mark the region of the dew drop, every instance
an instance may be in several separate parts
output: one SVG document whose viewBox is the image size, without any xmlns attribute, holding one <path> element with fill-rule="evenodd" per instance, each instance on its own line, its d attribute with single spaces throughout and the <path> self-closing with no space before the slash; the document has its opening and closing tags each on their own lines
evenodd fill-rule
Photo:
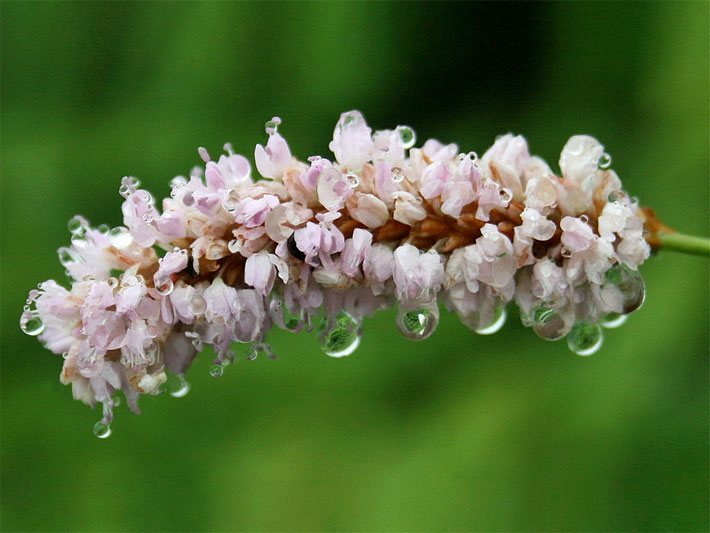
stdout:
<svg viewBox="0 0 710 533">
<path fill-rule="evenodd" d="M 174 284 L 171 278 L 167 276 L 167 278 L 156 281 L 155 288 L 159 294 L 164 296 L 168 295 L 172 292 L 174 288 Z"/>
<path fill-rule="evenodd" d="M 415 145 L 416 141 L 416 134 L 414 130 L 409 126 L 403 125 L 399 125 L 396 129 L 400 136 L 404 148 L 407 149 L 411 148 Z"/>
<path fill-rule="evenodd" d="M 467 156 L 472 162 L 474 162 L 478 161 L 479 157 L 477 153 L 474 151 L 472 151 L 468 153 Z"/>
<path fill-rule="evenodd" d="M 205 298 L 198 294 L 195 294 L 192 298 L 190 302 L 190 308 L 193 314 L 198 315 L 202 314 L 205 312 L 207 305 Z"/>
<path fill-rule="evenodd" d="M 154 219 L 153 215 L 150 213 L 145 213 L 142 218 L 142 220 L 146 223 L 151 223 Z"/>
<path fill-rule="evenodd" d="M 93 427 L 93 432 L 96 437 L 100 439 L 106 439 L 111 435 L 112 431 L 110 425 L 105 423 L 102 421 L 98 421 Z"/>
<path fill-rule="evenodd" d="M 109 286 L 109 288 L 114 289 L 117 287 L 118 287 L 118 279 L 115 277 L 109 277 L 107 280 L 107 282 Z"/>
<path fill-rule="evenodd" d="M 62 266 L 67 267 L 76 261 L 76 258 L 73 252 L 69 248 L 63 247 L 58 249 L 57 253 L 58 253 L 59 260 Z"/>
<path fill-rule="evenodd" d="M 358 187 L 360 182 L 359 177 L 356 175 L 351 173 L 346 176 L 346 180 L 350 188 L 354 189 Z"/>
<path fill-rule="evenodd" d="M 586 224 L 589 222 L 589 218 L 588 215 L 584 214 L 582 214 L 579 218 L 579 220 L 585 224 Z"/>
<path fill-rule="evenodd" d="M 38 285 L 38 289 L 34 289 L 32 290 L 28 293 L 28 297 L 26 300 L 27 307 L 35 302 L 40 295 L 41 293 L 42 284 L 41 283 Z"/>
<path fill-rule="evenodd" d="M 598 163 L 598 167 L 602 169 L 606 169 L 610 168 L 612 163 L 612 159 L 611 156 L 607 153 L 603 153 L 601 157 L 599 158 Z"/>
<path fill-rule="evenodd" d="M 170 181 L 170 187 L 174 189 L 184 186 L 187 184 L 187 180 L 182 176 L 177 176 Z"/>
<path fill-rule="evenodd" d="M 229 252 L 235 254 L 239 252 L 241 248 L 241 244 L 239 240 L 237 239 L 231 239 L 227 245 Z"/>
<path fill-rule="evenodd" d="M 608 202 L 624 202 L 628 197 L 625 192 L 621 191 L 613 191 L 609 194 L 608 198 Z"/>
<path fill-rule="evenodd" d="M 179 374 L 175 376 L 176 378 L 175 383 L 171 384 L 170 390 L 169 394 L 175 398 L 181 398 L 187 395 L 190 390 L 190 385 L 185 379 L 184 374 Z"/>
<path fill-rule="evenodd" d="M 79 216 L 74 216 L 68 221 L 67 228 L 71 234 L 83 233 L 85 230 L 83 218 Z"/>
<path fill-rule="evenodd" d="M 432 335 L 436 329 L 439 319 L 439 315 L 436 301 L 431 304 L 413 309 L 411 308 L 399 307 L 396 323 L 399 330 L 406 338 L 413 340 L 422 340 L 426 339 Z"/>
<path fill-rule="evenodd" d="M 114 228 L 110 230 L 109 235 L 110 240 L 113 247 L 117 249 L 124 249 L 128 247 L 132 242 L 132 237 L 130 233 L 127 228 L 120 226 Z"/>
<path fill-rule="evenodd" d="M 222 364 L 217 363 L 210 365 L 209 372 L 210 376 L 214 378 L 218 378 L 222 376 L 224 372 L 224 368 Z"/>
<path fill-rule="evenodd" d="M 282 299 L 276 295 L 270 302 L 270 308 L 277 316 L 275 322 L 283 324 L 283 328 L 289 331 L 296 332 L 303 326 L 303 314 L 302 310 L 298 312 L 292 312 Z"/>
<path fill-rule="evenodd" d="M 568 325 L 567 323 L 557 310 L 541 304 L 534 307 L 532 313 L 532 326 L 533 330 L 537 335 L 546 340 L 557 340 L 563 337 L 569 332 L 571 325 Z"/>
<path fill-rule="evenodd" d="M 184 205 L 188 207 L 192 206 L 195 202 L 194 197 L 191 192 L 186 192 L 183 196 L 182 200 Z"/>
<path fill-rule="evenodd" d="M 334 320 L 324 319 L 321 324 L 319 338 L 321 348 L 326 355 L 337 358 L 348 356 L 354 352 L 360 344 L 361 336 L 361 323 L 348 313 L 341 311 Z"/>
<path fill-rule="evenodd" d="M 392 181 L 396 183 L 401 183 L 404 179 L 404 173 L 401 168 L 397 167 L 393 167 L 391 173 L 392 171 Z"/>
<path fill-rule="evenodd" d="M 500 304 L 495 306 L 487 305 L 483 306 L 483 308 L 473 312 L 466 316 L 459 316 L 462 323 L 477 334 L 484 335 L 490 335 L 499 331 L 505 323 L 507 318 L 507 312 L 504 305 Z"/>
<path fill-rule="evenodd" d="M 587 322 L 577 322 L 571 329 L 567 337 L 567 342 L 569 349 L 578 355 L 583 356 L 588 356 L 597 352 L 601 347 L 603 343 L 603 332 L 601 328 L 598 324 L 594 324 Z"/>
<path fill-rule="evenodd" d="M 609 329 L 614 329 L 619 327 L 623 325 L 628 319 L 628 315 L 623 314 L 619 313 L 608 313 L 600 322 L 603 327 Z"/>
<path fill-rule="evenodd" d="M 500 190 L 500 194 L 501 200 L 503 203 L 507 203 L 511 201 L 513 197 L 513 194 L 511 190 L 507 188 L 504 188 Z"/>
<path fill-rule="evenodd" d="M 38 336 L 43 332 L 45 327 L 40 316 L 38 311 L 33 311 L 25 310 L 21 316 L 20 321 L 20 329 L 26 334 L 32 336 Z"/>
<path fill-rule="evenodd" d="M 606 280 L 605 286 L 602 290 L 603 295 L 607 284 L 613 285 L 620 291 L 622 300 L 622 310 L 625 315 L 635 311 L 640 308 L 645 299 L 645 283 L 639 272 L 633 270 L 629 267 L 623 264 L 617 264 L 609 269 L 605 274 Z"/>
</svg>

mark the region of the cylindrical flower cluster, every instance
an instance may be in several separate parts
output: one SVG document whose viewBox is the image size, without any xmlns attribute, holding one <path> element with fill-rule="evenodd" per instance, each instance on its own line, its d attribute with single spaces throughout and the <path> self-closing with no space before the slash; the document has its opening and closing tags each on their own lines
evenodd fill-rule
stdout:
<svg viewBox="0 0 710 533">
<path fill-rule="evenodd" d="M 515 300 L 523 322 L 546 340 L 566 338 L 571 349 L 580 355 L 592 354 L 602 345 L 602 326 L 616 327 L 644 302 L 644 284 L 637 268 L 649 255 L 641 209 L 625 192 L 601 143 L 589 136 L 573 136 L 562 149 L 557 177 L 543 159 L 530 155 L 524 137 L 504 134 L 481 156 L 432 139 L 415 149 L 415 132 L 408 126 L 372 132 L 358 111 L 342 113 L 329 146 L 336 158 L 309 157 L 306 163 L 295 159 L 279 130 L 280 118 L 267 122 L 268 143 L 256 146 L 254 157 L 260 178 L 254 179 L 250 162 L 226 145 L 226 153 L 214 161 L 203 147 L 198 150 L 206 165 L 172 180 L 170 196 L 159 204 L 134 178 L 124 177 L 119 188 L 125 227 L 93 227 L 79 215 L 70 220 L 71 244 L 57 252 L 72 284 L 68 290 L 50 279 L 31 292 L 20 322 L 25 333 L 36 335 L 52 352 L 63 355 L 62 383 L 71 384 L 74 397 L 91 405 L 102 402 L 105 414 L 94 430 L 99 437 L 108 436 L 119 389 L 135 412 L 139 395 L 160 393 L 170 373 L 178 383 L 172 394 L 179 397 L 188 391 L 184 375 L 197 353 L 210 344 L 217 356 L 209 372 L 217 377 L 234 358 L 233 343 L 247 343 L 246 358 L 272 354 L 265 337 L 273 326 L 292 331 L 317 329 L 323 352 L 336 358 L 351 354 L 359 344 L 362 320 L 377 310 L 397 305 L 397 327 L 408 338 L 421 341 L 435 332 L 441 304 L 458 315 L 465 326 L 482 335 L 497 332 L 505 322 L 507 305 Z"/>
</svg>

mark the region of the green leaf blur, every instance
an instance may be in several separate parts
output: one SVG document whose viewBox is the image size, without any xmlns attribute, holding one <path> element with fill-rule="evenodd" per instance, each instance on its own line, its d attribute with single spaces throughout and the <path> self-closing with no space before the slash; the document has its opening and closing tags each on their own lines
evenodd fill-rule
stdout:
<svg viewBox="0 0 710 533">
<path fill-rule="evenodd" d="M 444 3 L 2 2 L 2 14 L 2 206 L 2 444 L 0 529 L 4 531 L 106 530 L 215 531 L 242 530 L 698 530 L 709 530 L 708 260 L 664 253 L 642 267 L 648 291 L 645 305 L 621 328 L 607 331 L 604 348 L 591 358 L 576 357 L 563 342 L 544 342 L 512 318 L 498 335 L 476 336 L 444 312 L 437 332 L 425 342 L 410 342 L 396 332 L 394 311 L 365 320 L 362 344 L 352 357 L 334 360 L 320 353 L 317 334 L 274 333 L 271 338 L 278 360 L 239 361 L 216 380 L 209 376 L 210 355 L 204 353 L 189 375 L 193 390 L 184 398 L 143 398 L 141 417 L 119 408 L 111 439 L 97 440 L 90 430 L 100 414 L 71 399 L 71 391 L 58 383 L 61 360 L 21 333 L 17 323 L 27 292 L 43 279 L 64 280 L 55 250 L 68 242 L 67 220 L 78 212 L 94 223 L 120 223 L 119 179 L 126 174 L 138 177 L 157 196 L 167 196 L 169 179 L 199 164 L 198 145 L 217 153 L 226 140 L 247 157 L 264 138 L 263 123 L 276 114 L 284 119 L 281 130 L 298 156 L 324 154 L 339 112 L 360 108 L 374 128 L 413 125 L 420 141 L 432 136 L 482 153 L 498 134 L 510 131 L 526 134 L 533 151 L 554 164 L 567 137 L 580 132 L 597 136 L 606 146 L 627 189 L 655 209 L 666 223 L 688 233 L 709 235 L 709 3 Z"/>
</svg>

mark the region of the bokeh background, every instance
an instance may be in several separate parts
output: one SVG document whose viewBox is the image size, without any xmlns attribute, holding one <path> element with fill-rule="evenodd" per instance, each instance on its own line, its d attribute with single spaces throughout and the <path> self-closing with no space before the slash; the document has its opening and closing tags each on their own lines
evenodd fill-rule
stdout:
<svg viewBox="0 0 710 533">
<path fill-rule="evenodd" d="M 226 140 L 251 158 L 254 143 L 264 141 L 263 122 L 275 114 L 284 118 L 282 129 L 296 155 L 324 154 L 339 112 L 360 108 L 375 129 L 411 123 L 421 140 L 431 136 L 482 152 L 500 132 L 525 133 L 533 150 L 556 166 L 559 151 L 570 134 L 591 133 L 604 141 L 628 190 L 653 207 L 671 227 L 708 236 L 709 3 L 296 3 L 2 2 L 2 410 L 1 529 L 5 531 L 54 530 L 709 530 L 708 260 L 665 252 L 643 266 L 648 302 L 622 329 L 609 331 L 604 348 L 590 359 L 573 356 L 563 343 L 545 343 L 514 318 L 494 337 L 477 337 L 446 314 L 435 337 L 417 344 L 398 336 L 392 312 L 368 319 L 361 347 L 350 359 L 333 360 L 320 353 L 314 335 L 271 335 L 279 360 L 240 361 L 217 380 L 208 377 L 209 357 L 203 354 L 191 371 L 192 392 L 184 399 L 145 398 L 141 417 L 119 408 L 112 438 L 100 442 L 90 431 L 100 414 L 77 402 L 57 380 L 62 360 L 19 331 L 18 318 L 28 290 L 46 278 L 64 279 L 54 250 L 68 242 L 66 221 L 77 212 L 97 223 L 120 224 L 119 179 L 134 174 L 159 197 L 168 194 L 168 180 L 198 164 L 197 145 L 217 153 Z"/>
</svg>

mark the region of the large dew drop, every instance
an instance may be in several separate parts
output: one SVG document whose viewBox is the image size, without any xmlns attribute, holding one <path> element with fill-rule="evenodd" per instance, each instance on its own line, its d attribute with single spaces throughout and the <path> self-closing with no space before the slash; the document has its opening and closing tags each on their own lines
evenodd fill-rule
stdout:
<svg viewBox="0 0 710 533">
<path fill-rule="evenodd" d="M 359 321 L 347 313 L 342 310 L 334 320 L 324 319 L 321 324 L 319 337 L 321 348 L 326 355 L 337 358 L 348 356 L 354 352 L 360 344 L 361 336 L 361 325 Z"/>
<path fill-rule="evenodd" d="M 416 308 L 406 307 L 399 307 L 398 314 L 396 320 L 397 327 L 402 334 L 409 339 L 414 340 L 424 340 L 431 336 L 436 329 L 439 319 L 439 312 L 436 303 Z"/>
<path fill-rule="evenodd" d="M 532 327 L 535 333 L 540 337 L 546 340 L 557 340 L 563 337 L 569 332 L 571 325 L 566 322 L 560 313 L 556 310 L 542 305 L 538 305 L 533 309 L 532 316 Z"/>
<path fill-rule="evenodd" d="M 20 326 L 22 331 L 26 334 L 32 336 L 39 336 L 44 330 L 44 325 L 37 311 L 24 311 L 20 319 Z"/>
<path fill-rule="evenodd" d="M 600 323 L 604 328 L 611 329 L 617 328 L 623 325 L 628 319 L 628 315 L 621 314 L 617 313 L 609 313 L 604 317 Z"/>
<path fill-rule="evenodd" d="M 109 230 L 109 238 L 112 246 L 118 249 L 124 249 L 128 247 L 132 242 L 132 237 L 130 233 L 127 228 L 123 227 L 117 227 Z"/>
<path fill-rule="evenodd" d="M 170 385 L 170 395 L 175 398 L 181 398 L 187 395 L 190 390 L 190 385 L 186 380 L 183 374 L 179 374 L 175 376 L 176 378 L 175 382 Z"/>
<path fill-rule="evenodd" d="M 569 349 L 578 355 L 583 356 L 588 356 L 597 352 L 601 347 L 603 343 L 603 332 L 601 328 L 598 324 L 593 324 L 586 322 L 578 322 L 572 328 L 567 337 L 567 341 Z"/>
<path fill-rule="evenodd" d="M 415 145 L 416 141 L 416 135 L 414 130 L 409 126 L 403 125 L 399 125 L 396 129 L 400 136 L 404 148 L 407 149 L 411 148 Z"/>
<path fill-rule="evenodd" d="M 484 335 L 489 335 L 497 333 L 501 329 L 505 323 L 507 318 L 507 312 L 504 305 L 500 304 L 493 307 L 489 306 L 485 306 L 481 309 L 473 312 L 465 316 L 459 316 L 462 323 L 477 334 Z"/>
<path fill-rule="evenodd" d="M 611 297 L 615 299 L 620 299 L 623 314 L 628 314 L 633 312 L 640 308 L 645 299 L 645 283 L 639 272 L 633 270 L 627 266 L 622 264 L 617 264 L 606 272 L 606 281 L 602 289 L 602 299 L 606 300 Z"/>
</svg>

